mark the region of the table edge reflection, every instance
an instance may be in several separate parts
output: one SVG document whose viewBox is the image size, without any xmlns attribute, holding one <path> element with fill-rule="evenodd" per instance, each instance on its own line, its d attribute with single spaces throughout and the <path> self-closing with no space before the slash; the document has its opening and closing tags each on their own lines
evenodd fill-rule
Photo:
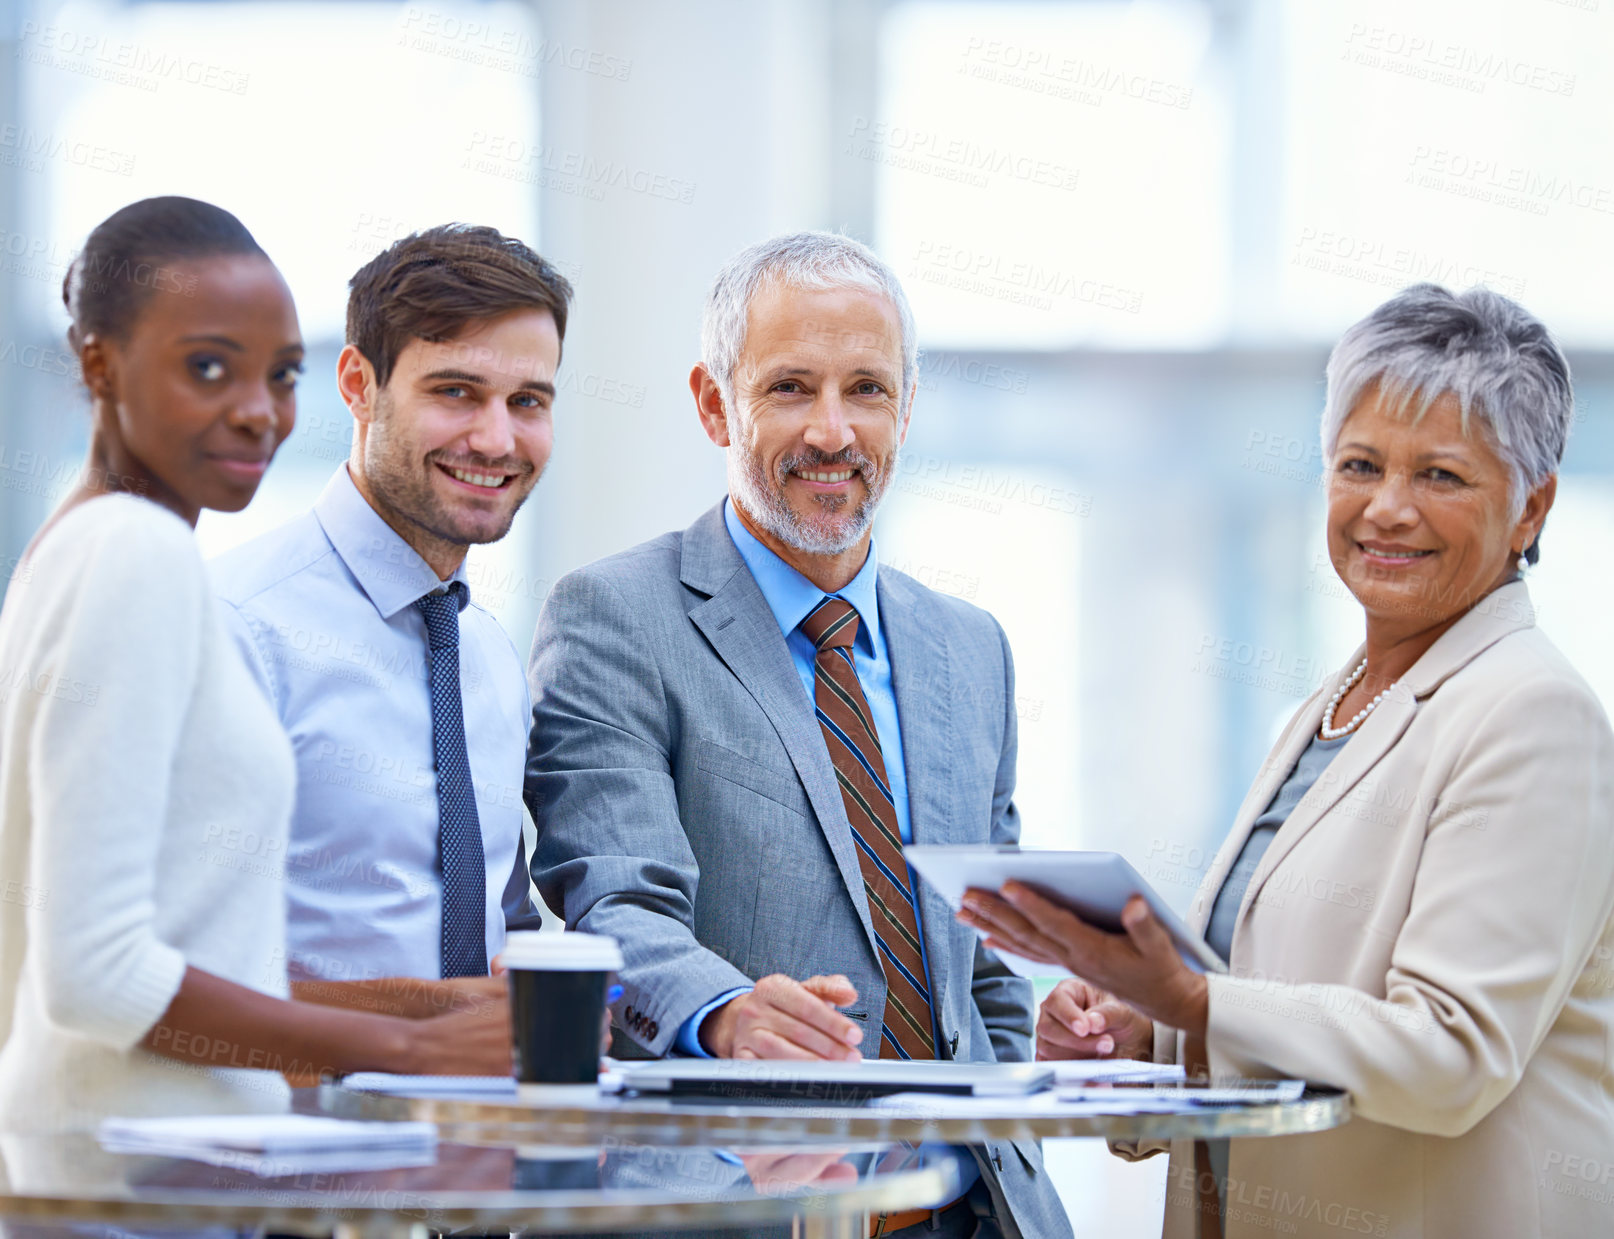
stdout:
<svg viewBox="0 0 1614 1239">
<path fill-rule="evenodd" d="M 320 1086 L 315 1103 L 322 1112 L 340 1117 L 436 1123 L 445 1138 L 465 1143 L 491 1144 L 680 1142 L 705 1146 L 735 1144 L 758 1145 L 821 1141 L 978 1143 L 1008 1139 L 1097 1138 L 1126 1141 L 1175 1139 L 1267 1138 L 1326 1131 L 1350 1120 L 1349 1094 L 1323 1086 L 1310 1086 L 1298 1101 L 1263 1105 L 1207 1106 L 1184 1112 L 1124 1114 L 1023 1114 L 946 1116 L 946 1098 L 913 1110 L 796 1105 L 674 1102 L 657 1099 L 602 1100 L 598 1105 L 546 1105 L 536 1102 L 413 1096 L 357 1092 L 330 1083 Z"/>
</svg>

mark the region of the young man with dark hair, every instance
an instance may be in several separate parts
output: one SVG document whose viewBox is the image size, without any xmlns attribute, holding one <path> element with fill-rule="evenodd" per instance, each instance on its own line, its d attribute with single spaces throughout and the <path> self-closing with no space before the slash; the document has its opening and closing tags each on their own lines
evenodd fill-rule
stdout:
<svg viewBox="0 0 1614 1239">
<path fill-rule="evenodd" d="M 518 653 L 493 616 L 470 600 L 464 561 L 469 545 L 501 539 L 547 464 L 552 442 L 551 410 L 571 287 L 531 248 L 490 228 L 448 224 L 403 238 L 362 268 L 350 282 L 346 343 L 337 364 L 337 386 L 355 421 L 353 447 L 310 513 L 214 561 L 215 581 L 231 631 L 274 703 L 296 751 L 298 787 L 287 855 L 258 857 L 240 840 L 240 862 L 285 865 L 288 889 L 288 969 L 298 997 L 424 1016 L 463 997 L 502 1000 L 502 985 L 487 976 L 509 924 L 535 924 L 522 837 L 521 784 L 530 705 Z"/>
</svg>

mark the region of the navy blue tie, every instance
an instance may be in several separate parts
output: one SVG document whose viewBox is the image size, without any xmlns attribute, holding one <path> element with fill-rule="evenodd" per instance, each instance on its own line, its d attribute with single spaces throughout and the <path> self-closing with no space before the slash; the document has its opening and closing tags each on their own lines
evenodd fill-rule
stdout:
<svg viewBox="0 0 1614 1239">
<path fill-rule="evenodd" d="M 482 837 L 469 766 L 463 720 L 459 667 L 459 609 L 467 587 L 456 580 L 444 591 L 429 594 L 415 601 L 425 620 L 430 646 L 430 691 L 439 816 L 439 860 L 442 876 L 441 966 L 443 978 L 488 975 L 485 930 L 486 887 Z"/>
</svg>

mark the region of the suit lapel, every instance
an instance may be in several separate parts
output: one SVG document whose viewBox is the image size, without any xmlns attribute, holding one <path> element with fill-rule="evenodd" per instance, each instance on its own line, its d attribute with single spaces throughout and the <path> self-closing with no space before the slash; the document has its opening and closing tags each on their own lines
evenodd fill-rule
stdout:
<svg viewBox="0 0 1614 1239">
<path fill-rule="evenodd" d="M 1416 715 L 1419 702 L 1433 693 L 1443 682 L 1504 636 L 1534 624 L 1534 613 L 1523 581 L 1508 584 L 1485 596 L 1431 646 L 1359 728 L 1280 827 L 1247 888 L 1234 933 L 1249 914 L 1264 883 L 1307 833 L 1359 784 L 1400 739 Z M 1251 823 L 1267 804 L 1317 730 L 1324 702 L 1348 673 L 1343 670 L 1300 712 L 1282 746 L 1287 759 L 1275 762 L 1277 780 L 1246 822 L 1249 800 L 1240 816 L 1246 837 Z M 1360 648 L 1346 666 L 1354 668 L 1363 654 Z"/>
<path fill-rule="evenodd" d="M 815 713 L 807 701 L 782 633 L 761 591 L 729 537 L 719 503 L 684 534 L 681 571 L 683 583 L 710 596 L 692 607 L 688 615 L 727 667 L 755 699 L 778 734 L 804 788 L 873 950 L 875 945 L 862 874 L 839 786 Z"/>
<path fill-rule="evenodd" d="M 1335 757 L 1278 830 L 1246 890 L 1235 927 L 1235 935 L 1271 873 L 1319 821 L 1362 781 L 1401 737 L 1417 712 L 1417 699 L 1405 683 L 1397 684 Z M 1311 741 L 1321 717 L 1320 705 L 1315 718 L 1299 736 L 1292 757 L 1280 774 L 1280 782 L 1287 778 L 1300 754 Z M 1331 696 L 1344 672 L 1328 688 Z"/>
<path fill-rule="evenodd" d="M 910 583 L 893 572 L 880 571 L 877 588 L 882 631 L 889 655 L 902 739 L 912 839 L 917 844 L 955 843 L 949 806 L 966 802 L 955 794 L 954 780 L 957 764 L 953 759 L 952 669 L 948 646 L 932 624 L 919 621 L 925 602 Z M 953 957 L 949 941 L 954 914 L 943 898 L 909 870 L 909 878 L 915 892 L 926 955 L 932 966 L 933 1009 L 942 1011 L 947 977 L 934 966 Z"/>
</svg>

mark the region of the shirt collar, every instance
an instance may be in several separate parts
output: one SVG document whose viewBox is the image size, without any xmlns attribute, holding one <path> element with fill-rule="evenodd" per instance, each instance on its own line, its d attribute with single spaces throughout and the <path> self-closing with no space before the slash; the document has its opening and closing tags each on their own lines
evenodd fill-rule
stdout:
<svg viewBox="0 0 1614 1239">
<path fill-rule="evenodd" d="M 826 593 L 764 544 L 740 521 L 732 500 L 725 500 L 723 516 L 730 536 L 786 637 L 822 602 Z M 868 653 L 872 653 L 879 629 L 877 590 L 877 559 L 872 541 L 865 563 L 851 582 L 835 594 L 853 606 L 860 619 L 857 642 Z"/>
<path fill-rule="evenodd" d="M 449 582 L 442 581 L 418 553 L 376 512 L 354 484 L 345 462 L 335 473 L 314 506 L 314 513 L 327 537 L 382 618 L 387 620 L 425 595 L 458 584 L 459 609 L 463 611 L 469 600 L 465 563 L 461 562 Z"/>
</svg>

